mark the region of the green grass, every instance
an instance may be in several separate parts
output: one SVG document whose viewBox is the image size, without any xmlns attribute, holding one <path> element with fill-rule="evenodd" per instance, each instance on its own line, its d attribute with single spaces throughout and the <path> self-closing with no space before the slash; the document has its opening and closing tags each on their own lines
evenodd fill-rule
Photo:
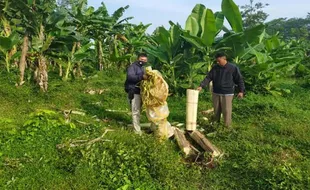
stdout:
<svg viewBox="0 0 310 190">
<path fill-rule="evenodd" d="M 175 142 L 171 140 L 161 144 L 152 134 L 145 134 L 141 137 L 136 135 L 127 126 L 131 121 L 131 117 L 127 113 L 129 109 L 123 88 L 124 74 L 115 75 L 116 72 L 107 72 L 69 82 L 61 81 L 51 74 L 48 94 L 40 93 L 34 85 L 28 82 L 23 87 L 14 87 L 15 75 L 0 74 L 0 189 L 153 189 L 310 189 L 310 98 L 308 89 L 300 87 L 290 80 L 281 83 L 293 92 L 282 97 L 265 96 L 249 93 L 244 100 L 234 100 L 233 115 L 233 130 L 228 130 L 221 126 L 214 126 L 203 120 L 199 113 L 199 128 L 214 134 L 209 139 L 225 153 L 218 167 L 212 170 L 201 167 L 195 164 L 186 163 Z M 185 122 L 186 98 L 182 96 L 176 96 L 168 98 L 168 103 L 170 111 L 169 122 Z M 56 149 L 56 145 L 68 142 L 72 139 L 93 139 L 100 136 L 107 128 L 116 130 L 107 134 L 105 138 L 112 141 L 96 143 L 88 147 Z M 200 95 L 199 111 L 211 109 L 211 100 L 209 92 Z M 70 109 L 87 113 L 83 115 L 72 114 L 71 124 L 64 121 L 62 111 Z M 104 89 L 104 93 L 91 95 L 84 92 L 88 89 Z M 147 122 L 146 116 L 142 116 L 142 122 Z M 117 110 L 120 112 L 110 112 L 106 110 Z M 41 110 L 50 110 L 54 112 L 45 111 Z"/>
</svg>

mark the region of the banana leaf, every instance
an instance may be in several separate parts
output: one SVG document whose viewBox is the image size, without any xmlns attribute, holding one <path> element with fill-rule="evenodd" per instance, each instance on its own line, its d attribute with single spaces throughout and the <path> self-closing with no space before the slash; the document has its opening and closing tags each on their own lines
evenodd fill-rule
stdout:
<svg viewBox="0 0 310 190">
<path fill-rule="evenodd" d="M 228 21 L 233 31 L 238 32 L 242 32 L 243 30 L 242 17 L 239 8 L 234 2 L 233 0 L 222 0 L 222 6 L 221 4 L 222 10 L 222 11 L 225 17 Z"/>
</svg>

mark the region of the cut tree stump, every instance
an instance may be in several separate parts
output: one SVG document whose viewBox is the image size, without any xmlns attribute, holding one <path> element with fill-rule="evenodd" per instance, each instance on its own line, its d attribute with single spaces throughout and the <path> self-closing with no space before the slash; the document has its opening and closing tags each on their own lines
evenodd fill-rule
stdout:
<svg viewBox="0 0 310 190">
<path fill-rule="evenodd" d="M 184 134 L 184 132 L 177 128 L 175 128 L 174 131 L 174 135 L 178 145 L 182 151 L 186 156 L 187 157 L 193 156 L 198 154 L 197 150 L 193 148 L 193 147 L 190 143 L 186 138 Z"/>
<path fill-rule="evenodd" d="M 190 137 L 201 146 L 204 150 L 212 153 L 214 157 L 220 156 L 220 152 L 218 148 L 213 145 L 202 133 L 196 130 L 190 133 Z"/>
</svg>

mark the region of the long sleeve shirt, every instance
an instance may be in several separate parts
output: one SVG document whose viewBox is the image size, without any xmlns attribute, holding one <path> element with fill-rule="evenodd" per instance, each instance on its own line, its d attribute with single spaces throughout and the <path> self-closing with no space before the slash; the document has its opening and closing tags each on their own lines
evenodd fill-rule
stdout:
<svg viewBox="0 0 310 190">
<path fill-rule="evenodd" d="M 236 65 L 229 63 L 228 62 L 225 66 L 215 65 L 210 71 L 205 78 L 201 83 L 200 86 L 203 87 L 207 86 L 212 80 L 213 84 L 213 92 L 217 94 L 234 94 L 234 89 L 237 84 L 239 91 L 244 93 L 245 89 L 244 81 L 239 69 Z"/>
<path fill-rule="evenodd" d="M 143 76 L 145 72 L 141 64 L 138 63 L 140 62 L 133 62 L 127 69 L 127 75 L 125 83 L 125 91 L 128 92 L 133 89 L 135 94 L 140 94 L 140 88 L 138 87 L 140 82 L 143 80 Z"/>
</svg>

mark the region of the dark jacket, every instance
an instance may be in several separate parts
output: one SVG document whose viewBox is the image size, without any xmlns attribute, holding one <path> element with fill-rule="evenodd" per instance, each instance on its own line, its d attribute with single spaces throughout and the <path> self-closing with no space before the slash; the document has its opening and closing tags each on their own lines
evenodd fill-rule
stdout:
<svg viewBox="0 0 310 190">
<path fill-rule="evenodd" d="M 134 92 L 134 94 L 140 94 L 140 92 L 139 83 L 143 80 L 144 70 L 141 64 L 137 61 L 133 63 L 127 68 L 127 75 L 125 83 L 125 90 L 127 93 L 131 90 L 135 91 Z"/>
<path fill-rule="evenodd" d="M 243 92 L 244 94 L 245 88 L 244 81 L 239 69 L 236 65 L 229 63 L 228 62 L 225 66 L 215 65 L 207 75 L 205 79 L 201 82 L 200 86 L 203 87 L 208 86 L 210 81 L 213 81 L 213 92 L 219 94 L 234 94 L 234 89 L 237 84 L 239 92 Z"/>
</svg>

